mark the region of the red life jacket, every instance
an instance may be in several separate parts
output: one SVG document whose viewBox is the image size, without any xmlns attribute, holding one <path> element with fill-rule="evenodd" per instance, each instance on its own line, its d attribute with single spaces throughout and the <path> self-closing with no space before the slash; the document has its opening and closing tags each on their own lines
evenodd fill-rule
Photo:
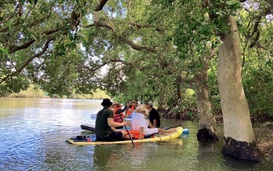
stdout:
<svg viewBox="0 0 273 171">
<path fill-rule="evenodd" d="M 120 110 L 118 109 L 123 110 L 119 107 L 115 109 L 114 109 L 113 113 L 114 111 L 114 115 L 113 119 L 115 122 L 119 122 L 119 123 L 123 122 L 124 115 L 123 112 L 122 112 L 118 114 L 117 115 L 117 111 Z"/>
</svg>

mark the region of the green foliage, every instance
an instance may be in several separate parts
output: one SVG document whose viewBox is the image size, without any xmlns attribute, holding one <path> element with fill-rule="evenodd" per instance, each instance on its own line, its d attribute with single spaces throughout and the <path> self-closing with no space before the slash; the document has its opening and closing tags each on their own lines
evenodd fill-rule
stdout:
<svg viewBox="0 0 273 171">
<path fill-rule="evenodd" d="M 269 92 L 272 92 L 272 79 L 273 81 L 272 72 L 273 68 L 272 63 L 273 59 L 272 58 L 273 46 L 272 41 L 272 31 L 273 25 L 272 21 L 267 20 L 265 12 L 267 7 L 262 3 L 259 10 L 250 7 L 247 11 L 241 10 L 240 12 L 240 16 L 238 16 L 239 25 L 239 29 L 242 33 L 241 35 L 243 54 L 243 82 L 246 96 L 248 101 L 251 114 L 253 117 L 265 119 L 269 116 L 273 117 L 272 98 Z"/>
<path fill-rule="evenodd" d="M 108 1 L 102 11 L 93 12 L 98 1 L 73 0 L 39 1 L 33 0 L 29 1 L 21 0 L 18 7 L 15 1 L 1 4 L 0 11 L 0 95 L 4 96 L 13 92 L 17 93 L 28 88 L 30 84 L 38 85 L 51 96 L 75 98 L 91 98 L 90 92 L 93 92 L 99 88 L 116 99 L 124 102 L 137 99 L 145 102 L 151 100 L 160 102 L 164 107 L 168 107 L 177 101 L 181 92 L 182 102 L 176 112 L 187 110 L 192 116 L 196 107 L 194 94 L 188 94 L 186 90 L 196 88 L 200 86 L 207 86 L 209 90 L 214 113 L 219 112 L 220 108 L 219 96 L 216 76 L 217 66 L 217 54 L 210 56 L 221 44 L 219 35 L 228 31 L 225 20 L 228 15 L 236 16 L 241 36 L 245 63 L 243 75 L 246 94 L 249 99 L 251 113 L 273 113 L 270 105 L 271 97 L 267 92 L 272 92 L 271 76 L 272 70 L 272 22 L 267 22 L 264 16 L 260 17 L 263 13 L 265 5 L 261 4 L 261 9 L 257 10 L 242 11 L 240 2 L 236 0 L 224 1 L 225 0 L 211 1 L 208 7 L 202 7 L 202 1 L 196 0 L 185 0 L 119 1 Z M 208 80 L 198 80 L 197 76 L 208 74 Z M 258 28 L 259 32 L 255 32 L 255 21 L 261 23 Z M 24 10 L 20 11 L 21 4 Z M 254 42 L 252 48 L 249 46 Z M 259 85 L 255 86 L 258 81 Z"/>
<path fill-rule="evenodd" d="M 7 97 L 16 98 L 42 98 L 49 97 L 49 95 L 48 93 L 43 91 L 39 85 L 35 85 L 31 84 L 26 90 L 22 90 L 16 93 L 12 93 L 8 95 L 6 95 Z M 103 91 L 98 89 L 93 92 L 89 92 L 89 94 L 77 94 L 74 92 L 69 96 L 64 96 L 65 98 L 82 99 L 96 99 L 111 98 Z M 59 98 L 61 97 L 56 94 L 54 94 L 50 96 L 52 97 Z"/>
<path fill-rule="evenodd" d="M 212 113 L 215 114 L 221 114 L 221 110 L 220 99 L 219 91 L 217 79 L 217 70 L 216 65 L 213 65 L 214 64 L 218 61 L 217 60 L 215 57 L 211 62 L 212 64 L 211 68 L 210 69 L 208 72 L 208 80 L 209 92 L 210 94 L 209 99 L 211 103 L 212 109 Z"/>
<path fill-rule="evenodd" d="M 92 92 L 89 94 L 80 94 L 72 93 L 70 97 L 70 98 L 75 99 L 97 99 L 110 98 L 104 91 L 100 90 L 95 90 L 97 91 Z"/>
<path fill-rule="evenodd" d="M 44 93 L 39 87 L 32 85 L 31 85 L 27 88 L 29 89 L 23 90 L 21 90 L 21 91 L 17 93 L 13 93 L 7 96 L 9 97 L 24 98 L 40 98 L 44 97 Z"/>
<path fill-rule="evenodd" d="M 26 90 L 29 86 L 27 78 L 23 75 L 18 75 L 20 76 L 13 77 L 13 78 L 6 81 L 5 83 L 1 84 L 0 85 L 0 97 L 2 97 L 6 96 L 11 93 L 17 93 L 21 91 L 19 90 Z"/>
<path fill-rule="evenodd" d="M 77 30 L 79 17 L 89 11 L 89 5 L 94 4 L 81 1 L 68 1 L 58 0 L 56 1 L 22 1 L 18 4 L 10 2 L 0 7 L 3 8 L 2 13 L 3 18 L 1 22 L 0 41 L 1 46 L 0 51 L 1 58 L 0 63 L 0 85 L 6 88 L 2 90 L 3 94 L 7 94 L 11 92 L 16 92 L 31 83 L 43 84 L 43 88 L 51 94 L 67 95 L 71 94 L 71 90 L 78 87 L 74 84 L 79 84 L 81 83 L 73 80 L 78 76 L 77 71 L 80 69 L 78 63 L 81 57 L 78 55 L 73 56 L 75 59 L 66 60 L 68 56 L 74 55 L 78 48 L 78 43 L 79 37 L 76 31 Z M 18 74 L 23 74 L 27 79 L 24 80 L 24 86 L 11 87 L 9 82 L 16 80 L 18 80 Z M 73 18 L 72 11 L 77 11 Z M 61 57 L 56 60 L 55 56 Z M 68 64 L 71 66 L 61 66 Z M 92 88 L 87 88 L 88 91 Z M 2 57 L 4 54 L 4 60 Z"/>
<path fill-rule="evenodd" d="M 273 109 L 272 105 L 273 99 L 269 92 L 273 92 L 273 83 L 272 70 L 273 68 L 260 68 L 256 70 L 252 68 L 247 75 L 244 81 L 245 89 L 251 111 L 252 114 L 259 115 L 268 114 L 272 116 L 273 116 Z"/>
<path fill-rule="evenodd" d="M 3 56 L 8 55 L 8 49 L 4 48 L 5 47 L 0 46 L 0 56 Z"/>
</svg>

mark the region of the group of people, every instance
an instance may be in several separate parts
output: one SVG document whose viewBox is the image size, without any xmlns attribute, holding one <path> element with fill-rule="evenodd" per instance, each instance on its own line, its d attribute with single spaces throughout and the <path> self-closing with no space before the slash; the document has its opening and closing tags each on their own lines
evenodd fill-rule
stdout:
<svg viewBox="0 0 273 171">
<path fill-rule="evenodd" d="M 102 102 L 103 109 L 98 112 L 96 120 L 96 126 L 95 133 L 98 141 L 117 141 L 125 139 L 129 139 L 131 137 L 142 139 L 146 136 L 156 133 L 160 132 L 164 132 L 168 133 L 175 132 L 175 129 L 164 130 L 160 128 L 160 117 L 158 112 L 153 106 L 152 101 L 145 105 L 138 105 L 137 101 L 131 102 L 126 105 L 123 110 L 121 104 L 115 103 L 113 104 L 110 99 L 106 98 Z M 117 130 L 117 129 L 127 125 L 125 121 L 124 122 L 124 117 L 131 117 L 132 128 L 131 135 L 125 130 Z M 145 119 L 146 116 L 149 119 Z"/>
</svg>

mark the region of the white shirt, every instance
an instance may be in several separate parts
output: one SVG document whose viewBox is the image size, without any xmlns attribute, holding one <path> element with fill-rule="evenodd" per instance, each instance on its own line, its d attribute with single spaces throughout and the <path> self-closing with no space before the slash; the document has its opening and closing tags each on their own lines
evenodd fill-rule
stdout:
<svg viewBox="0 0 273 171">
<path fill-rule="evenodd" d="M 158 133 L 158 128 L 148 128 L 148 121 L 149 120 L 145 119 L 144 114 L 139 113 L 135 112 L 133 112 L 131 116 L 132 116 L 131 120 L 132 126 L 132 130 L 137 130 L 138 132 L 140 128 L 143 127 L 144 133 L 145 136 L 150 135 L 156 133 Z"/>
</svg>

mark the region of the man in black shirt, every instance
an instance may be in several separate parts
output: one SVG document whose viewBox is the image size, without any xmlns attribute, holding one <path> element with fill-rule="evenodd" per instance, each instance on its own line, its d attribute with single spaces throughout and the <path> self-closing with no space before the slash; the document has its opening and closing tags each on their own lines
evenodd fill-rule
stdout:
<svg viewBox="0 0 273 171">
<path fill-rule="evenodd" d="M 149 111 L 149 119 L 151 123 L 155 128 L 159 128 L 160 126 L 160 117 L 158 111 L 153 107 L 153 103 L 151 102 L 149 102 L 146 106 Z"/>
<path fill-rule="evenodd" d="M 100 104 L 103 106 L 103 109 L 98 112 L 96 120 L 96 125 L 95 132 L 97 139 L 97 141 L 118 141 L 124 139 L 127 134 L 127 132 L 123 131 L 119 131 L 113 130 L 112 126 L 113 127 L 117 127 L 126 125 L 126 122 L 124 121 L 120 123 L 116 122 L 114 122 L 113 117 L 114 114 L 110 107 L 112 104 L 111 100 L 107 98 L 105 99 L 102 100 L 104 101 Z"/>
</svg>

